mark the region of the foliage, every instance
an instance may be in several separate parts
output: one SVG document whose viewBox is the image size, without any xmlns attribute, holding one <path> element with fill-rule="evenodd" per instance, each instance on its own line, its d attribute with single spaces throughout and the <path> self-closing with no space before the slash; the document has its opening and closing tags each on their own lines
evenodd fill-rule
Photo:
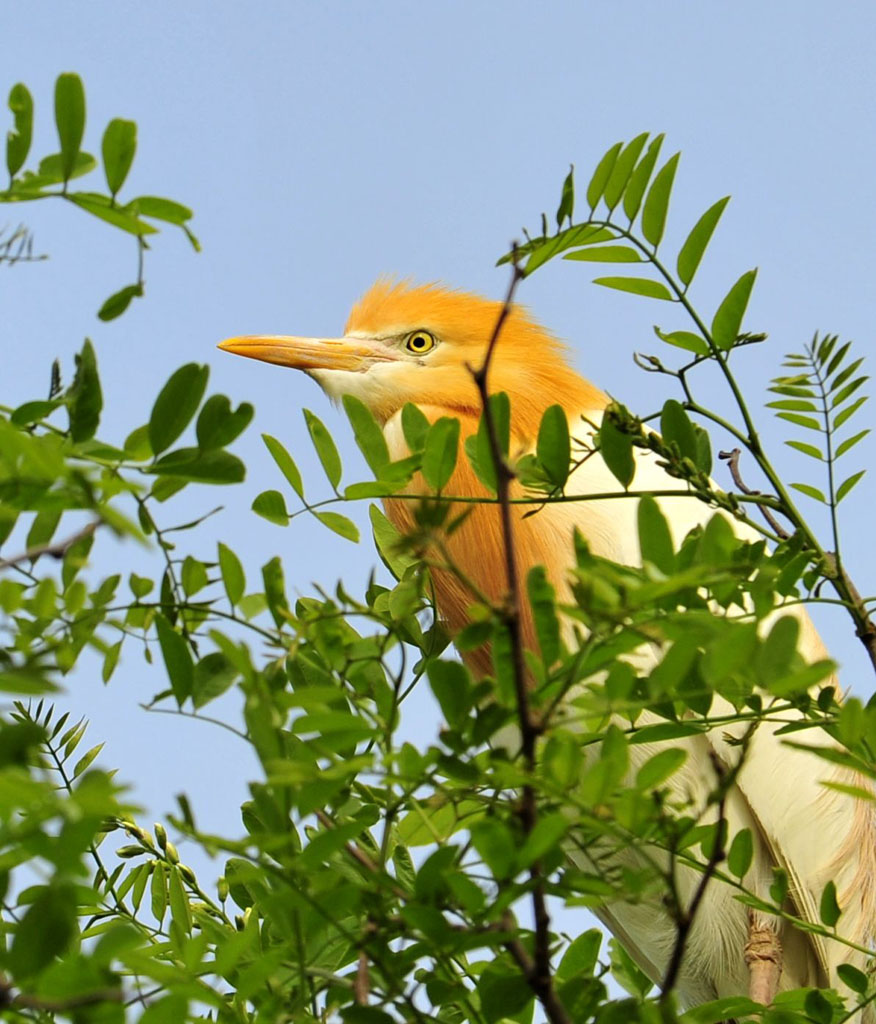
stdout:
<svg viewBox="0 0 876 1024">
<path fill-rule="evenodd" d="M 30 151 L 33 133 L 34 103 L 30 92 L 23 83 L 14 84 L 9 94 L 8 105 L 15 126 L 6 135 L 6 167 L 9 177 L 7 188 L 0 191 L 0 203 L 26 203 L 51 198 L 60 198 L 133 237 L 137 246 L 137 273 L 135 282 L 119 289 L 101 305 L 97 315 L 106 322 L 123 314 L 133 299 L 144 294 L 143 257 L 149 246 L 147 238 L 159 231 L 152 220 L 179 226 L 197 252 L 201 246 L 187 223 L 193 215 L 190 209 L 173 200 L 154 196 L 140 196 L 121 204 L 118 197 L 132 167 L 137 145 L 137 125 L 132 121 L 114 117 L 108 124 L 102 136 L 101 149 L 106 191 L 74 191 L 69 182 L 88 175 L 98 167 L 98 159 L 81 148 L 85 133 L 86 105 L 84 88 L 79 75 L 63 72 L 55 83 L 54 112 L 60 150 L 41 159 L 35 171 L 25 169 Z M 31 236 L 23 226 L 12 231 L 0 245 L 0 263 L 12 263 L 33 258 Z"/>
<path fill-rule="evenodd" d="M 800 920 L 779 871 L 768 899 L 754 890 L 751 832 L 727 835 L 723 807 L 757 725 L 769 716 L 817 756 L 876 778 L 876 708 L 837 698 L 828 660 L 806 665 L 797 652 L 797 621 L 775 609 L 812 597 L 825 579 L 843 596 L 864 640 L 870 619 L 840 563 L 817 540 L 768 461 L 730 369 L 730 357 L 755 339 L 740 333 L 754 272 L 734 284 L 707 326 L 687 294 L 726 199 L 706 211 L 681 248 L 673 277 L 658 259 L 678 157 L 656 170 L 662 138 L 641 137 L 606 153 L 587 187 L 588 220 L 574 224 L 575 179 L 565 179 L 555 234 L 530 239 L 515 254 L 529 274 L 553 257 L 643 264 L 654 277 L 598 277 L 603 286 L 672 302 L 691 316 L 696 331 L 657 332 L 687 362 L 673 371 L 651 356 L 646 368 L 677 380 L 682 394 L 661 407 L 659 436 L 619 405 L 574 438 L 556 406 L 545 411 L 535 448 L 513 466 L 526 488 L 508 500 L 537 508 L 546 502 L 588 499 L 570 492 L 576 465 L 602 458 L 620 484 L 619 500 L 637 496 L 642 568 L 618 565 L 593 555 L 582 540 L 571 554 L 575 603 L 562 606 L 538 567 L 524 583 L 540 642 L 525 662 L 533 684 L 525 699 L 541 724 L 530 760 L 519 757 L 520 696 L 507 608 L 484 602 L 455 643 L 463 651 L 491 643 L 493 675 L 479 681 L 454 657 L 433 608 L 425 551 L 461 523 L 462 498 L 445 493 L 457 460 L 466 459 L 501 504 L 501 458 L 508 458 L 509 399 L 494 395 L 479 432 L 462 443 L 458 422 L 403 410 L 410 457 L 392 462 L 381 432 L 362 403 L 347 398 L 344 407 L 372 476 L 344 484 L 343 462 L 326 424 L 305 409 L 308 431 L 326 479 L 328 497 L 315 499 L 281 440 L 263 436 L 279 471 L 278 488 L 257 495 L 252 510 L 280 527 L 307 513 L 347 540 L 358 541 L 357 528 L 336 505 L 396 494 L 419 472 L 434 494 L 415 503 L 416 530 L 400 538 L 376 505 L 371 508 L 374 541 L 388 572 L 354 596 L 342 585 L 289 603 L 284 563 L 276 556 L 255 572 L 224 542 L 207 561 L 184 550 L 203 520 L 167 526 L 173 497 L 191 484 L 212 487 L 242 482 L 246 467 L 228 449 L 253 419 L 253 406 L 207 392 L 208 367 L 190 363 L 173 372 L 139 425 L 122 441 L 98 438 L 104 399 L 95 350 L 86 340 L 67 388 L 54 370 L 49 397 L 0 411 L 0 629 L 0 687 L 12 700 L 0 726 L 0 886 L 4 890 L 1 999 L 13 1019 L 170 1022 L 202 1017 L 225 1021 L 529 1021 L 537 993 L 552 1020 L 657 1022 L 677 1019 L 672 976 L 657 991 L 622 946 L 591 929 L 571 939 L 526 916 L 538 892 L 570 907 L 600 907 L 616 899 L 662 902 L 678 925 L 679 956 L 695 910 L 676 886 L 683 868 L 831 942 L 842 942 L 843 917 L 831 882 L 822 893 L 820 923 Z M 99 655 L 108 685 L 135 648 L 163 662 L 168 682 L 153 703 L 195 718 L 231 689 L 239 696 L 242 720 L 226 724 L 255 752 L 259 767 L 234 835 L 204 834 L 185 796 L 175 817 L 150 831 L 138 824 L 114 775 L 97 767 L 100 743 L 83 751 L 87 722 L 58 715 L 46 701 L 87 652 Z M 23 85 L 12 89 L 6 201 L 59 195 L 143 241 L 149 220 L 170 209 L 141 200 L 116 205 L 137 137 L 131 122 L 110 122 L 102 149 L 109 195 L 70 193 L 68 182 L 95 164 L 81 149 L 85 102 L 76 76 L 61 76 L 55 100 L 61 151 L 19 178 L 29 145 L 32 103 Z M 776 381 L 784 413 L 821 414 L 816 427 L 831 447 L 819 452 L 828 468 L 853 445 L 832 438 L 859 403 L 849 390 L 858 365 L 830 338 L 792 359 L 795 376 Z M 746 1015 L 768 1022 L 840 1021 L 847 1006 L 872 999 L 863 950 L 849 948 L 842 995 L 812 990 L 784 994 L 767 1010 L 741 997 L 714 1001 L 677 1017 L 689 1024 Z M 676 546 L 655 495 L 634 491 L 638 449 L 653 451 L 678 484 L 716 512 Z M 738 760 L 715 774 L 705 804 L 681 800 L 670 785 L 686 759 L 680 741 L 716 729 L 732 736 Z M 717 490 L 703 420 L 728 428 L 762 468 L 773 493 Z M 151 574 L 94 578 L 91 550 L 114 536 L 150 543 L 159 560 Z M 709 360 L 719 366 L 739 404 L 742 427 L 725 422 L 695 401 L 690 374 Z M 444 721 L 422 750 L 398 738 L 405 701 L 415 686 L 430 688 Z M 176 851 L 179 839 L 223 860 L 221 878 L 203 881 Z M 542 941 L 549 943 L 549 984 L 533 974 Z M 735 537 L 727 517 L 744 521 L 757 532 Z M 851 484 L 828 489 L 833 512 Z M 635 850 L 634 869 L 617 856 Z"/>
</svg>

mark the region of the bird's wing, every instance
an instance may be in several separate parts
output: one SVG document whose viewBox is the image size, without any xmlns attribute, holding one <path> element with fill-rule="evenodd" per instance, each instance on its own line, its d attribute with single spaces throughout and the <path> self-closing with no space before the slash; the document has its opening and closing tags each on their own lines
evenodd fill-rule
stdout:
<svg viewBox="0 0 876 1024">
<path fill-rule="evenodd" d="M 792 896 L 801 917 L 813 924 L 820 924 L 820 900 L 825 883 L 834 880 L 843 914 L 838 925 L 841 934 L 865 947 L 870 943 L 876 923 L 876 824 L 871 804 L 826 786 L 827 782 L 870 788 L 868 783 L 848 770 L 786 745 L 775 733 L 781 724 L 763 723 L 753 737 L 737 785 L 758 824 L 775 864 L 787 871 Z M 582 530 L 595 554 L 629 565 L 641 565 L 635 499 L 620 499 L 550 506 L 545 510 L 551 517 L 563 519 Z M 677 545 L 696 525 L 704 525 L 716 512 L 695 497 L 658 499 Z M 600 458 L 591 458 L 578 469 L 567 486 L 567 493 L 605 493 L 619 490 L 617 483 Z M 638 490 L 682 489 L 683 485 L 666 474 L 648 452 L 639 454 L 633 486 Z M 793 614 L 800 623 L 799 651 L 808 663 L 828 656 L 807 612 L 799 605 L 773 614 Z M 850 958 L 848 949 L 814 934 L 811 939 L 825 971 Z M 726 764 L 734 764 L 739 755 L 730 728 L 723 734 L 714 730 L 707 735 L 712 748 Z M 757 539 L 759 534 L 728 516 L 736 535 Z M 800 717 L 795 712 L 787 712 L 788 719 Z M 723 710 L 729 713 L 733 710 L 728 703 Z"/>
</svg>

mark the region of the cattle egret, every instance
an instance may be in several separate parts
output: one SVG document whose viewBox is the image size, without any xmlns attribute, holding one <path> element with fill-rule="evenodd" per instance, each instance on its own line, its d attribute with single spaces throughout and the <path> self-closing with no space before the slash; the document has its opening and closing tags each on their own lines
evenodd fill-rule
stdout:
<svg viewBox="0 0 876 1024">
<path fill-rule="evenodd" d="M 305 371 L 334 399 L 353 394 L 366 404 L 383 428 L 392 458 L 409 455 L 400 423 L 404 404 L 415 402 L 431 421 L 446 415 L 460 419 L 463 438 L 476 432 L 482 408 L 470 367 L 480 365 L 502 304 L 439 286 L 380 281 L 353 307 L 342 338 L 236 337 L 219 345 L 229 352 Z M 827 881 L 834 880 L 842 909 L 840 933 L 862 947 L 871 948 L 876 912 L 876 835 L 871 804 L 824 786 L 824 781 L 863 784 L 846 770 L 781 744 L 774 734 L 775 725 L 761 724 L 752 737 L 743 768 L 725 803 L 729 835 L 748 827 L 755 838 L 755 855 L 746 883 L 767 901 L 773 866 L 788 872 L 793 912 L 818 925 L 820 896 Z M 865 967 L 867 956 L 764 914 L 750 915 L 728 886 L 715 882 L 707 888 L 687 945 L 677 984 L 680 999 L 690 1007 L 714 998 L 746 994 L 767 1004 L 778 990 L 809 986 L 840 985 L 836 968 L 845 962 Z M 518 307 L 511 308 L 490 367 L 490 392 L 507 392 L 512 404 L 512 451 L 532 449 L 545 408 L 561 403 L 573 432 L 581 430 L 582 418 L 598 421 L 609 398 L 570 367 L 563 345 Z M 596 555 L 630 566 L 641 565 L 634 499 L 549 504 L 536 515 L 524 519 L 521 506 L 515 505 L 515 545 L 521 579 L 532 565 L 542 564 L 561 597 L 568 599 L 573 529 L 578 528 Z M 655 983 L 664 977 L 678 931 L 660 902 L 608 903 L 596 912 Z M 445 540 L 450 559 L 481 592 L 498 601 L 505 589 L 502 537 L 496 505 L 478 503 L 462 526 Z M 713 756 L 731 765 L 739 754 L 727 733 L 685 738 L 688 758 L 671 783 L 677 793 L 702 808 L 714 783 Z M 432 569 L 437 608 L 452 635 L 466 624 L 472 593 L 455 573 L 439 566 Z M 715 513 L 691 497 L 660 499 L 676 543 Z M 568 485 L 569 494 L 604 493 L 618 489 L 602 460 L 592 457 L 578 467 Z M 639 455 L 635 483 L 640 491 L 678 487 L 647 453 Z M 486 493 L 466 460 L 461 457 L 446 493 L 482 497 Z M 807 614 L 798 608 L 801 652 L 808 662 L 826 656 Z M 401 532 L 413 526 L 411 502 L 388 500 L 386 513 Z M 701 876 L 691 868 L 678 872 L 681 897 L 689 901 Z M 489 657 L 481 650 L 465 656 L 471 668 L 480 675 L 489 672 Z M 654 745 L 634 745 L 632 771 L 656 750 Z M 526 644 L 536 647 L 533 625 L 524 609 L 522 627 Z"/>
</svg>

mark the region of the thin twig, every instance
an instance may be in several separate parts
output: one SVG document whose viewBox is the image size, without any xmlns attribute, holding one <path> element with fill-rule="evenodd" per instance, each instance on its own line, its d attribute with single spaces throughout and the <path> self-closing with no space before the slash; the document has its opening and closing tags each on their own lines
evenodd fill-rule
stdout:
<svg viewBox="0 0 876 1024">
<path fill-rule="evenodd" d="M 344 848 L 348 855 L 355 860 L 371 874 L 380 875 L 385 874 L 375 861 L 363 850 L 358 846 L 352 843 L 345 843 Z M 314 812 L 318 821 L 328 830 L 334 829 L 337 824 L 323 811 L 318 809 Z M 398 898 L 406 900 L 411 895 L 398 885 L 392 885 L 391 890 Z"/>
<path fill-rule="evenodd" d="M 541 723 L 533 713 L 529 699 L 521 622 L 521 591 L 514 538 L 510 486 L 515 476 L 501 447 L 488 389 L 489 372 L 501 331 L 511 311 L 516 288 L 524 275 L 514 244 L 511 279 L 481 365 L 477 368 L 469 367 L 480 396 L 492 460 L 496 476 L 496 493 L 501 519 L 506 579 L 506 592 L 500 611 L 503 622 L 508 631 L 511 649 L 518 722 L 521 735 L 521 750 L 527 774 L 532 776 L 536 768 L 536 744 L 541 731 Z M 541 1004 L 551 1024 L 570 1024 L 570 1019 L 554 991 L 550 959 L 550 921 L 540 863 L 536 861 L 530 867 L 534 924 L 534 957 L 531 961 L 520 945 L 512 941 L 507 947 L 524 972 L 527 981 Z M 524 835 L 528 836 L 536 826 L 538 813 L 535 789 L 528 782 L 522 789 L 518 815 Z"/>
<path fill-rule="evenodd" d="M 120 1003 L 126 1000 L 125 994 L 120 988 L 104 989 L 58 998 L 27 995 L 21 993 L 13 995 L 5 985 L 0 991 L 0 1008 L 25 1009 L 35 1010 L 47 1013 L 65 1013 L 71 1010 L 108 1002 Z"/>
<path fill-rule="evenodd" d="M 739 459 L 741 455 L 741 449 L 735 448 L 729 451 L 720 451 L 717 456 L 726 462 L 735 485 L 744 494 L 750 496 L 758 496 L 761 492 L 750 488 L 743 482 L 739 469 Z M 766 505 L 760 503 L 759 508 L 767 522 L 781 540 L 788 540 L 791 535 L 780 524 Z"/>
<path fill-rule="evenodd" d="M 6 560 L 0 560 L 0 570 L 12 567 L 24 561 L 34 561 L 45 554 L 56 559 L 62 559 L 73 545 L 86 538 L 91 536 L 101 524 L 101 520 L 94 520 L 71 536 L 61 541 L 32 546 L 18 555 Z"/>
<path fill-rule="evenodd" d="M 725 807 L 727 791 L 727 782 L 724 769 L 716 755 L 712 755 L 713 766 L 719 778 L 720 794 L 718 805 L 717 829 L 708 860 L 705 866 L 694 894 L 686 910 L 677 907 L 676 932 L 676 940 L 661 986 L 660 1003 L 665 1003 L 677 982 L 688 939 L 698 910 L 706 891 L 720 864 L 725 858 L 726 826 Z"/>
</svg>

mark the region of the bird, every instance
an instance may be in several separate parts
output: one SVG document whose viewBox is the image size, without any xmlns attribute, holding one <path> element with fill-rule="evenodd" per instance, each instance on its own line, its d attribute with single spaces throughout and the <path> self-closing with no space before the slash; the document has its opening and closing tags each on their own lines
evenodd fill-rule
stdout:
<svg viewBox="0 0 876 1024">
<path fill-rule="evenodd" d="M 471 369 L 482 362 L 503 303 L 437 283 L 417 284 L 405 279 L 381 278 L 354 304 L 340 338 L 310 338 L 282 335 L 236 336 L 219 344 L 228 352 L 305 372 L 336 402 L 349 394 L 364 402 L 382 428 L 392 459 L 409 455 L 402 424 L 403 406 L 413 402 L 431 422 L 448 415 L 459 420 L 462 438 L 477 434 L 482 405 Z M 867 785 L 842 766 L 830 764 L 782 743 L 775 733 L 780 724 L 763 724 L 751 737 L 745 763 L 727 797 L 725 812 L 730 836 L 747 827 L 754 838 L 754 855 L 745 883 L 766 901 L 774 867 L 787 871 L 793 911 L 809 923 L 820 924 L 819 903 L 824 885 L 833 879 L 842 909 L 841 933 L 863 949 L 872 949 L 876 919 L 876 829 L 871 802 L 853 798 L 823 784 Z M 865 969 L 868 956 L 744 906 L 729 887 L 715 882 L 706 888 L 678 974 L 677 991 L 682 1004 L 693 1007 L 711 999 L 747 995 L 767 1005 L 779 991 L 806 986 L 835 986 L 847 993 L 836 969 L 845 962 Z M 511 447 L 516 454 L 533 450 L 544 410 L 559 402 L 574 436 L 584 423 L 597 423 L 612 399 L 575 370 L 568 347 L 516 303 L 508 311 L 490 363 L 490 391 L 509 395 Z M 628 566 L 642 566 L 636 522 L 637 499 L 548 503 L 534 516 L 515 503 L 512 510 L 518 575 L 541 564 L 561 601 L 571 601 L 570 574 L 576 530 L 595 555 Z M 449 563 L 430 566 L 436 609 L 451 637 L 467 626 L 475 591 L 498 603 L 505 593 L 503 536 L 496 504 L 474 503 L 462 525 L 444 540 Z M 616 901 L 597 906 L 595 912 L 655 984 L 664 978 L 677 936 L 676 924 L 660 901 Z M 738 754 L 731 728 L 671 741 L 686 748 L 687 760 L 668 783 L 694 805 L 704 806 L 714 785 L 714 762 L 732 765 Z M 659 498 L 675 544 L 717 512 L 694 496 Z M 618 488 L 603 459 L 591 458 L 579 462 L 566 486 L 569 494 L 605 494 Z M 651 452 L 636 450 L 636 485 L 638 492 L 679 487 Z M 465 458 L 460 458 L 445 491 L 452 496 L 485 497 L 488 493 Z M 827 656 L 809 615 L 797 604 L 790 611 L 800 623 L 799 651 L 808 662 Z M 387 517 L 403 535 L 414 528 L 413 501 L 386 499 Z M 474 675 L 490 674 L 490 653 L 482 648 L 462 654 Z M 680 896 L 689 901 L 701 876 L 694 868 L 679 870 Z M 632 744 L 630 775 L 663 744 Z M 538 639 L 527 607 L 520 610 L 524 644 L 534 651 Z M 408 490 L 425 494 L 429 488 L 416 476 Z M 746 526 L 732 522 L 735 533 L 746 538 Z"/>
</svg>

